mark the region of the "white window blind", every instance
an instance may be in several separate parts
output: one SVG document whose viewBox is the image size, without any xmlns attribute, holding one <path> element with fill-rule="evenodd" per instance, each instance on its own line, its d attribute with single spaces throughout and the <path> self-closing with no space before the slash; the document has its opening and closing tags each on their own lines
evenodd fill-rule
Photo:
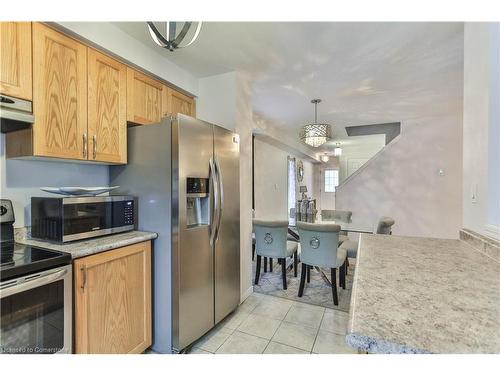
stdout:
<svg viewBox="0 0 500 375">
<path fill-rule="evenodd" d="M 327 192 L 335 192 L 336 187 L 338 186 L 338 182 L 339 178 L 338 170 L 330 169 L 328 169 L 324 171 L 324 191 Z"/>
</svg>

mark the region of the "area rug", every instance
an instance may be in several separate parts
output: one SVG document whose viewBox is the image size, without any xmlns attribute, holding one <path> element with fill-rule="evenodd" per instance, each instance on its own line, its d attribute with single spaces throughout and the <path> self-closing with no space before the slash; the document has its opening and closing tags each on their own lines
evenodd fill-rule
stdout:
<svg viewBox="0 0 500 375">
<path fill-rule="evenodd" d="M 261 267 L 261 271 L 259 285 L 254 285 L 254 292 L 280 297 L 292 300 L 339 310 L 348 312 L 350 303 L 355 262 L 355 259 L 350 259 L 348 273 L 346 279 L 346 289 L 338 288 L 338 296 L 339 302 L 338 306 L 333 305 L 332 291 L 330 285 L 328 285 L 316 269 L 311 270 L 310 284 L 306 282 L 303 296 L 298 298 L 298 292 L 300 280 L 300 275 L 301 265 L 299 264 L 297 277 L 293 277 L 293 270 L 288 269 L 287 278 L 287 290 L 283 290 L 281 275 L 281 267 L 274 260 L 273 272 L 269 272 L 269 264 L 268 267 L 268 272 L 263 272 L 263 261 Z M 256 262 L 253 261 L 252 276 L 254 282 L 255 276 L 255 270 Z M 330 270 L 322 270 L 326 276 L 330 279 Z"/>
</svg>

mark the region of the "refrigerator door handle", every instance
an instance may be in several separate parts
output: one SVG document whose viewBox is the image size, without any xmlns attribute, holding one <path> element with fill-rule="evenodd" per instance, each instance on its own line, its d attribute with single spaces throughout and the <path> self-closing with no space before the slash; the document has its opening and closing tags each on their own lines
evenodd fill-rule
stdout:
<svg viewBox="0 0 500 375">
<path fill-rule="evenodd" d="M 213 209 L 211 213 L 210 232 L 210 246 L 213 246 L 215 242 L 215 238 L 217 231 L 216 224 L 219 220 L 219 186 L 218 177 L 215 165 L 212 157 L 209 161 L 210 177 L 212 180 L 213 191 L 214 199 L 213 198 L 214 205 Z"/>
<path fill-rule="evenodd" d="M 223 177 L 220 165 L 217 159 L 215 159 L 215 165 L 217 173 L 217 177 L 219 188 L 219 200 L 220 198 L 219 210 L 218 219 L 217 230 L 215 240 L 216 243 L 218 241 L 219 233 L 224 207 L 224 196 L 223 181 Z"/>
</svg>

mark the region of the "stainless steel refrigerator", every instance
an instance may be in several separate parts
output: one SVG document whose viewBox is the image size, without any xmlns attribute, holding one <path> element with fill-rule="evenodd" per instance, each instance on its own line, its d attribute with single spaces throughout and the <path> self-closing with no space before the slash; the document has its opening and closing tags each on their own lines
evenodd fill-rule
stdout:
<svg viewBox="0 0 500 375">
<path fill-rule="evenodd" d="M 166 118 L 159 124 L 128 128 L 128 165 L 110 167 L 110 184 L 121 186 L 120 191 L 138 197 L 138 229 L 158 232 L 159 236 L 154 243 L 153 256 L 153 350 L 164 353 L 182 351 L 212 328 L 238 306 L 240 298 L 239 151 L 239 139 L 236 134 L 212 124 L 183 115 L 172 119 Z"/>
</svg>

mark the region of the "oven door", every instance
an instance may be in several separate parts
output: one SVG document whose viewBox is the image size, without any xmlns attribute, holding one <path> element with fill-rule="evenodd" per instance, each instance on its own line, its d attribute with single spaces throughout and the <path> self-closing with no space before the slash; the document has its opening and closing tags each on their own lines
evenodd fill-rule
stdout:
<svg viewBox="0 0 500 375">
<path fill-rule="evenodd" d="M 21 277 L 16 279 L 4 281 L 0 284 L 0 353 L 21 354 L 39 354 L 72 353 L 72 270 L 71 265 L 65 266 Z"/>
</svg>

